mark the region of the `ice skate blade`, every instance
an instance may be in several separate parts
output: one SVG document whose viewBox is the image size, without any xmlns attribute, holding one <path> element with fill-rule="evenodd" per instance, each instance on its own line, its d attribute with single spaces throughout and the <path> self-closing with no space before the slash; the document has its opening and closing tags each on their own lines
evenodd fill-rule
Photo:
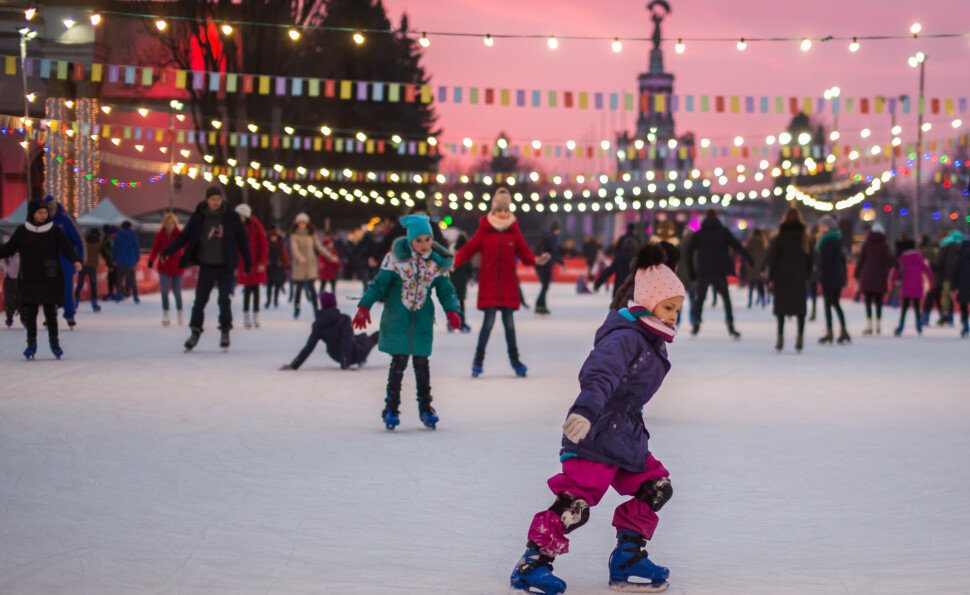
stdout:
<svg viewBox="0 0 970 595">
<path fill-rule="evenodd" d="M 658 584 L 650 583 L 635 583 L 627 581 L 611 581 L 610 586 L 611 590 L 622 592 L 633 592 L 652 593 L 666 591 L 670 583 L 666 581 Z"/>
<path fill-rule="evenodd" d="M 520 579 L 516 581 L 511 582 L 510 587 L 508 591 L 509 595 L 519 595 L 522 593 L 528 593 L 534 595 L 559 595 L 565 592 L 564 590 L 552 589 L 542 589 L 530 586 Z"/>
</svg>

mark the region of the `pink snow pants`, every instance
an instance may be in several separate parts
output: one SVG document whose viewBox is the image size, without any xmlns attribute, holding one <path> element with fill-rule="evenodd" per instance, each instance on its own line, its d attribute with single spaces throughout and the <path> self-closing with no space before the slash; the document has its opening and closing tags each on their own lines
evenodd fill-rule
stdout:
<svg viewBox="0 0 970 595">
<path fill-rule="evenodd" d="M 668 470 L 651 455 L 647 459 L 645 472 L 634 473 L 618 467 L 577 458 L 570 458 L 563 462 L 563 471 L 548 480 L 549 489 L 556 495 L 568 494 L 575 498 L 585 500 L 591 508 L 598 504 L 610 486 L 619 494 L 633 496 L 644 482 L 670 476 Z M 552 556 L 568 553 L 568 542 L 561 517 L 553 511 L 546 510 L 536 514 L 529 529 L 528 539 L 538 545 L 542 554 Z M 619 530 L 630 530 L 642 535 L 647 539 L 651 539 L 659 520 L 657 514 L 645 502 L 632 498 L 616 508 L 612 525 Z"/>
</svg>

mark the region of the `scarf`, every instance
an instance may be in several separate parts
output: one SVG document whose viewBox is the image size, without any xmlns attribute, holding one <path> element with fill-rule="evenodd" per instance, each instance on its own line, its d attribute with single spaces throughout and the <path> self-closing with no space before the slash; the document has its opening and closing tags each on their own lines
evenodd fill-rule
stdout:
<svg viewBox="0 0 970 595">
<path fill-rule="evenodd" d="M 393 256 L 393 250 L 385 258 L 381 266 L 382 269 L 396 272 L 402 281 L 401 298 L 402 303 L 411 311 L 417 311 L 423 307 L 429 294 L 431 284 L 441 273 L 438 263 L 429 256 L 425 258 L 411 249 L 411 256 L 405 260 L 399 260 Z"/>
<path fill-rule="evenodd" d="M 492 213 L 488 213 L 487 218 L 490 225 L 497 231 L 502 232 L 509 228 L 516 220 L 514 215 L 510 215 L 507 219 L 501 219 L 497 217 Z"/>
<path fill-rule="evenodd" d="M 820 250 L 825 243 L 832 240 L 841 241 L 842 235 L 838 230 L 830 230 L 823 235 L 819 240 L 817 245 L 817 249 Z"/>
<path fill-rule="evenodd" d="M 672 343 L 677 333 L 676 328 L 669 326 L 653 315 L 651 311 L 631 301 L 626 309 L 625 307 L 617 312 L 629 321 L 637 321 L 641 324 L 651 333 L 660 337 L 668 343 Z"/>
<path fill-rule="evenodd" d="M 53 221 L 49 221 L 46 223 L 38 226 L 38 225 L 28 222 L 24 223 L 25 228 L 30 231 L 36 233 L 44 233 L 49 232 L 53 225 Z"/>
</svg>

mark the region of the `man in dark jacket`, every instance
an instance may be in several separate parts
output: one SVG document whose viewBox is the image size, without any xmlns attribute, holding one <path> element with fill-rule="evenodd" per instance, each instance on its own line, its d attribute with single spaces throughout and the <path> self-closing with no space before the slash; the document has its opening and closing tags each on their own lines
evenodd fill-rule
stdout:
<svg viewBox="0 0 970 595">
<path fill-rule="evenodd" d="M 534 267 L 541 285 L 541 289 L 535 303 L 535 314 L 551 314 L 547 307 L 546 299 L 548 290 L 553 278 L 553 270 L 555 265 L 566 266 L 562 256 L 559 242 L 560 224 L 555 220 L 551 225 L 548 233 L 543 236 L 535 252 L 538 254 L 549 253 L 551 257 L 545 264 Z"/>
<path fill-rule="evenodd" d="M 284 365 L 280 370 L 297 370 L 313 352 L 317 343 L 322 341 L 326 346 L 326 351 L 331 358 L 339 363 L 341 369 L 346 370 L 355 365 L 359 366 L 365 363 L 370 352 L 379 340 L 379 332 L 369 335 L 362 333 L 355 335 L 351 326 L 351 320 L 349 316 L 340 312 L 337 308 L 336 297 L 331 293 L 323 291 L 320 295 L 320 308 L 313 323 L 311 334 L 303 348 L 290 364 Z"/>
<path fill-rule="evenodd" d="M 640 247 L 640 242 L 635 231 L 634 223 L 628 223 L 625 234 L 618 239 L 615 245 L 615 252 L 611 264 L 602 271 L 594 283 L 594 290 L 598 291 L 600 286 L 608 280 L 610 276 L 615 274 L 614 283 L 612 294 L 615 298 L 617 290 L 626 280 L 630 273 L 630 264 Z"/>
<path fill-rule="evenodd" d="M 749 265 L 753 265 L 753 259 L 743 246 L 717 218 L 717 212 L 713 209 L 709 209 L 700 228 L 693 236 L 685 256 L 690 280 L 697 282 L 697 296 L 693 303 L 693 316 L 692 335 L 697 335 L 701 324 L 703 308 L 709 286 L 722 297 L 725 310 L 725 318 L 729 333 L 734 338 L 741 338 L 734 326 L 732 307 L 728 290 L 727 277 L 736 273 L 731 250 L 742 256 Z"/>
<path fill-rule="evenodd" d="M 229 332 L 232 327 L 232 315 L 230 298 L 240 255 L 243 259 L 245 273 L 252 271 L 252 262 L 249 244 L 245 229 L 238 214 L 227 206 L 220 187 L 212 186 L 207 189 L 205 200 L 199 204 L 183 230 L 162 252 L 163 257 L 170 257 L 181 248 L 186 247 L 178 265 L 183 269 L 198 264 L 199 270 L 194 303 L 190 321 L 191 335 L 185 344 L 186 351 L 195 348 L 203 329 L 204 311 L 214 285 L 218 290 L 219 324 L 221 332 L 220 346 L 225 349 L 229 347 Z"/>
</svg>

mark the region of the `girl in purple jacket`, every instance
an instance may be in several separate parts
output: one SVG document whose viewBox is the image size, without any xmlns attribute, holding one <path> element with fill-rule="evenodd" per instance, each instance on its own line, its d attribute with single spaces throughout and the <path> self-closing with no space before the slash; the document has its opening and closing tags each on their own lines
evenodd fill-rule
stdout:
<svg viewBox="0 0 970 595">
<path fill-rule="evenodd" d="M 657 513 L 673 494 L 668 472 L 650 452 L 642 410 L 659 388 L 670 367 L 665 344 L 673 341 L 677 316 L 683 306 L 686 290 L 674 271 L 665 265 L 665 252 L 658 244 L 648 244 L 641 249 L 632 265 L 635 272 L 617 292 L 617 299 L 595 336 L 594 347 L 579 373 L 580 393 L 566 418 L 561 452 L 562 472 L 547 481 L 557 499 L 549 509 L 536 514 L 529 529 L 526 551 L 516 565 L 510 578 L 512 588 L 551 595 L 563 593 L 567 584 L 552 573 L 554 556 L 568 552 L 567 534 L 588 522 L 589 508 L 599 502 L 610 487 L 631 499 L 616 508 L 613 522 L 618 542 L 609 560 L 610 586 L 619 590 L 650 592 L 666 590 L 669 569 L 653 564 L 644 548 L 658 524 Z M 632 577 L 646 582 L 633 582 Z"/>
<path fill-rule="evenodd" d="M 908 307 L 912 306 L 914 311 L 917 334 L 922 335 L 922 320 L 920 312 L 920 304 L 925 294 L 927 289 L 932 289 L 936 281 L 932 271 L 922 254 L 915 247 L 914 241 L 909 240 L 901 244 L 902 252 L 898 259 L 897 267 L 893 269 L 890 281 L 890 285 L 900 284 L 901 307 L 899 324 L 894 333 L 898 338 L 903 332 Z"/>
</svg>

